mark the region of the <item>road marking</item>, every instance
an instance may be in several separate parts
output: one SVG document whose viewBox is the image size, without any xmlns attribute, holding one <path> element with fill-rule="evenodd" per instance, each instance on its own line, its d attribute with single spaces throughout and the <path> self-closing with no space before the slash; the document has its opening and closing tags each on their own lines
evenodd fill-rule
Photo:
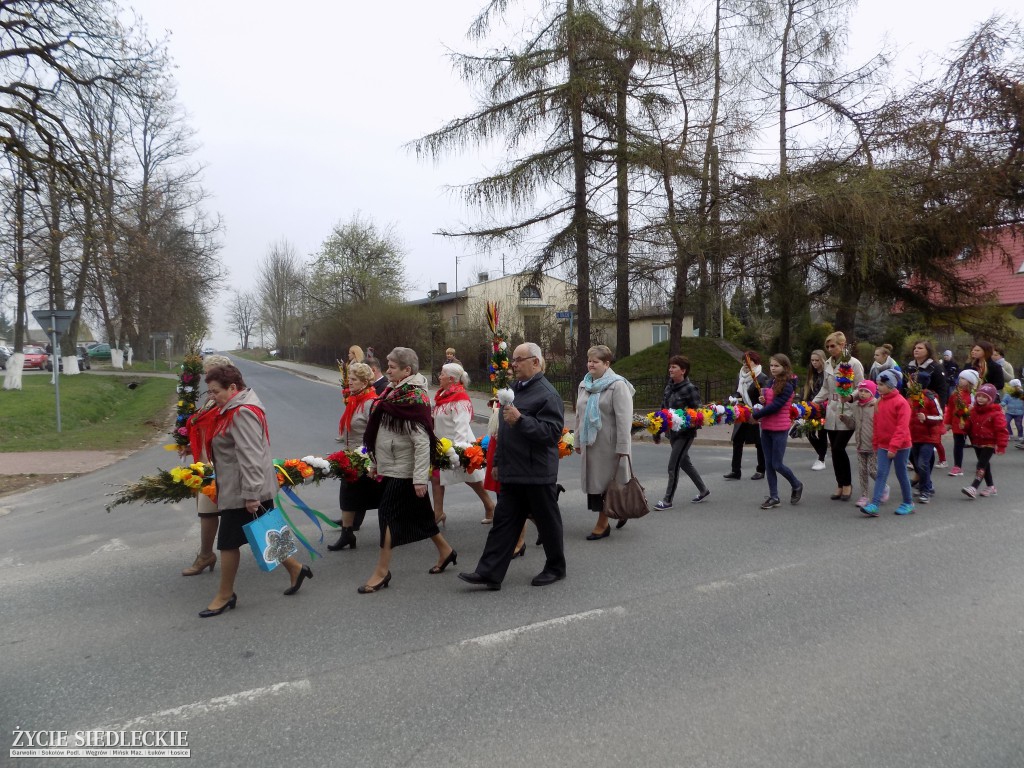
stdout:
<svg viewBox="0 0 1024 768">
<path fill-rule="evenodd" d="M 22 567 L 23 563 L 16 561 L 14 557 L 6 557 L 1 559 L 0 560 L 0 567 Z"/>
<path fill-rule="evenodd" d="M 127 550 L 131 548 L 118 538 L 112 539 L 106 544 L 93 551 L 92 555 L 121 551 Z"/>
<path fill-rule="evenodd" d="M 737 586 L 734 582 L 726 580 L 722 580 L 720 581 L 712 582 L 707 584 L 699 585 L 694 588 L 696 592 L 705 593 Z"/>
<path fill-rule="evenodd" d="M 754 572 L 749 572 L 736 577 L 736 580 L 752 581 L 761 579 L 774 574 L 803 566 L 804 562 L 799 562 L 777 566 L 760 571 Z M 700 593 L 709 593 L 738 586 L 736 581 L 724 580 L 719 580 L 694 587 L 694 591 Z"/>
<path fill-rule="evenodd" d="M 265 687 L 253 689 L 173 708 L 134 718 L 123 723 L 91 730 L 114 731 L 131 730 L 143 725 L 151 724 L 163 727 L 170 720 L 198 716 L 242 706 L 252 703 L 260 699 L 292 693 L 308 694 L 312 688 L 308 678 L 296 681 L 279 683 Z"/>
<path fill-rule="evenodd" d="M 182 540 L 186 541 L 194 539 L 200 535 L 201 529 L 200 523 L 197 520 L 190 528 Z"/>
<path fill-rule="evenodd" d="M 911 534 L 910 535 L 911 538 L 919 538 L 933 535 L 958 527 L 954 524 L 946 524 L 948 525 L 939 526 L 934 528 Z"/>
<path fill-rule="evenodd" d="M 624 615 L 626 611 L 622 606 L 606 609 L 598 609 L 564 616 L 485 635 L 475 637 L 464 640 L 459 643 L 459 647 L 477 646 L 488 647 L 512 640 L 523 634 L 534 632 L 553 627 L 563 626 L 580 621 L 592 619 L 605 615 Z"/>
</svg>

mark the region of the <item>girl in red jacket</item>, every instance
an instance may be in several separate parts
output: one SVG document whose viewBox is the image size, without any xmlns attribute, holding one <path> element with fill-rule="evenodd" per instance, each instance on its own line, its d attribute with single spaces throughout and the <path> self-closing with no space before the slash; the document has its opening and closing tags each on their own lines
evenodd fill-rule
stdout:
<svg viewBox="0 0 1024 768">
<path fill-rule="evenodd" d="M 935 493 L 931 477 L 934 463 L 936 446 L 940 443 L 943 427 L 941 406 L 937 394 L 930 389 L 931 373 L 926 369 L 920 368 L 912 375 L 917 387 L 908 387 L 908 398 L 911 408 L 911 415 L 909 424 L 912 443 L 910 460 L 917 474 L 919 495 L 918 502 L 926 505 Z"/>
<path fill-rule="evenodd" d="M 993 454 L 1004 454 L 1008 441 L 1008 434 L 1005 415 L 998 400 L 998 392 L 993 384 L 986 383 L 979 388 L 975 396 L 975 405 L 971 408 L 968 420 L 968 433 L 977 457 L 977 467 L 972 485 L 962 489 L 963 493 L 971 499 L 975 499 L 979 495 L 987 497 L 997 495 L 992 477 L 990 464 Z M 983 479 L 987 488 L 978 492 Z"/>
<path fill-rule="evenodd" d="M 949 431 L 953 433 L 954 447 L 954 465 L 948 474 L 953 477 L 963 476 L 963 460 L 967 434 L 968 414 L 973 401 L 973 389 L 978 386 L 979 378 L 976 371 L 969 369 L 960 372 L 956 388 L 947 401 L 944 414 L 944 423 Z"/>
<path fill-rule="evenodd" d="M 878 467 L 872 502 L 861 509 L 864 514 L 876 518 L 879 514 L 878 508 L 885 490 L 890 468 L 894 469 L 901 488 L 902 502 L 894 513 L 898 515 L 908 515 L 914 512 L 912 489 L 907 469 L 907 461 L 912 445 L 909 428 L 910 418 L 910 405 L 898 391 L 900 382 L 899 375 L 890 369 L 879 374 L 877 388 L 881 397 L 877 406 L 874 423 L 873 445 L 875 449 Z"/>
</svg>

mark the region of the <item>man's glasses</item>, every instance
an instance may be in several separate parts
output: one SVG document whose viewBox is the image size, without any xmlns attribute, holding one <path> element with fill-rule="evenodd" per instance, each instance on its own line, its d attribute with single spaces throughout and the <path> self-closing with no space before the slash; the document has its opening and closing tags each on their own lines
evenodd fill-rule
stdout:
<svg viewBox="0 0 1024 768">
<path fill-rule="evenodd" d="M 516 364 L 532 359 L 537 359 L 536 356 L 529 356 L 525 357 L 515 357 L 511 358 L 511 363 Z"/>
</svg>

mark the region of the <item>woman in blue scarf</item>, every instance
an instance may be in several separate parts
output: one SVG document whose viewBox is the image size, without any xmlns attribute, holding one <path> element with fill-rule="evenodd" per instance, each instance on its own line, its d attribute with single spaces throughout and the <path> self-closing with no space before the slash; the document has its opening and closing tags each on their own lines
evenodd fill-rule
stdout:
<svg viewBox="0 0 1024 768">
<path fill-rule="evenodd" d="M 631 434 L 634 387 L 624 378 L 611 369 L 613 358 L 611 350 L 607 346 L 599 345 L 588 349 L 588 373 L 579 386 L 576 408 L 575 439 L 575 450 L 582 455 L 582 487 L 588 498 L 588 509 L 599 513 L 594 529 L 586 538 L 592 541 L 610 536 L 609 520 L 603 512 L 604 493 L 616 472 L 621 483 L 630 480 L 627 462 L 619 462 L 622 457 L 631 456 Z M 623 520 L 616 525 L 620 528 L 627 522 Z"/>
</svg>

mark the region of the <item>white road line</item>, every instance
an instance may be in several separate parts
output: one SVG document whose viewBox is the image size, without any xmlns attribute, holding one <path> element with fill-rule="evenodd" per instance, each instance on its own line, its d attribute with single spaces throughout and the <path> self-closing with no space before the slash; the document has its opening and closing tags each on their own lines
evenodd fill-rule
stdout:
<svg viewBox="0 0 1024 768">
<path fill-rule="evenodd" d="M 185 535 L 182 540 L 187 541 L 193 540 L 199 536 L 201 531 L 201 527 L 199 522 L 197 520 L 190 528 Z"/>
<path fill-rule="evenodd" d="M 564 616 L 468 639 L 461 641 L 457 646 L 462 647 L 475 646 L 488 647 L 512 640 L 520 635 L 554 627 L 563 626 L 576 622 L 599 617 L 603 615 L 625 615 L 625 608 L 620 606 L 608 609 L 598 609 Z"/>
<path fill-rule="evenodd" d="M 130 547 L 118 538 L 112 539 L 106 544 L 93 551 L 93 555 L 108 553 L 112 552 L 128 550 Z"/>
<path fill-rule="evenodd" d="M 933 535 L 959 527 L 954 524 L 948 524 L 946 525 L 940 526 L 919 532 L 911 534 L 911 538 L 919 538 Z"/>
<path fill-rule="evenodd" d="M 713 592 L 722 589 L 732 588 L 736 586 L 735 582 L 725 580 L 718 581 L 696 586 L 694 590 L 701 593 Z"/>
<path fill-rule="evenodd" d="M 160 727 L 166 727 L 173 721 L 247 705 L 259 699 L 291 693 L 308 694 L 311 690 L 311 682 L 307 679 L 279 683 L 265 687 L 253 689 L 165 710 L 147 715 L 137 717 L 123 723 L 90 730 L 114 731 L 131 730 L 149 724 Z"/>
</svg>

